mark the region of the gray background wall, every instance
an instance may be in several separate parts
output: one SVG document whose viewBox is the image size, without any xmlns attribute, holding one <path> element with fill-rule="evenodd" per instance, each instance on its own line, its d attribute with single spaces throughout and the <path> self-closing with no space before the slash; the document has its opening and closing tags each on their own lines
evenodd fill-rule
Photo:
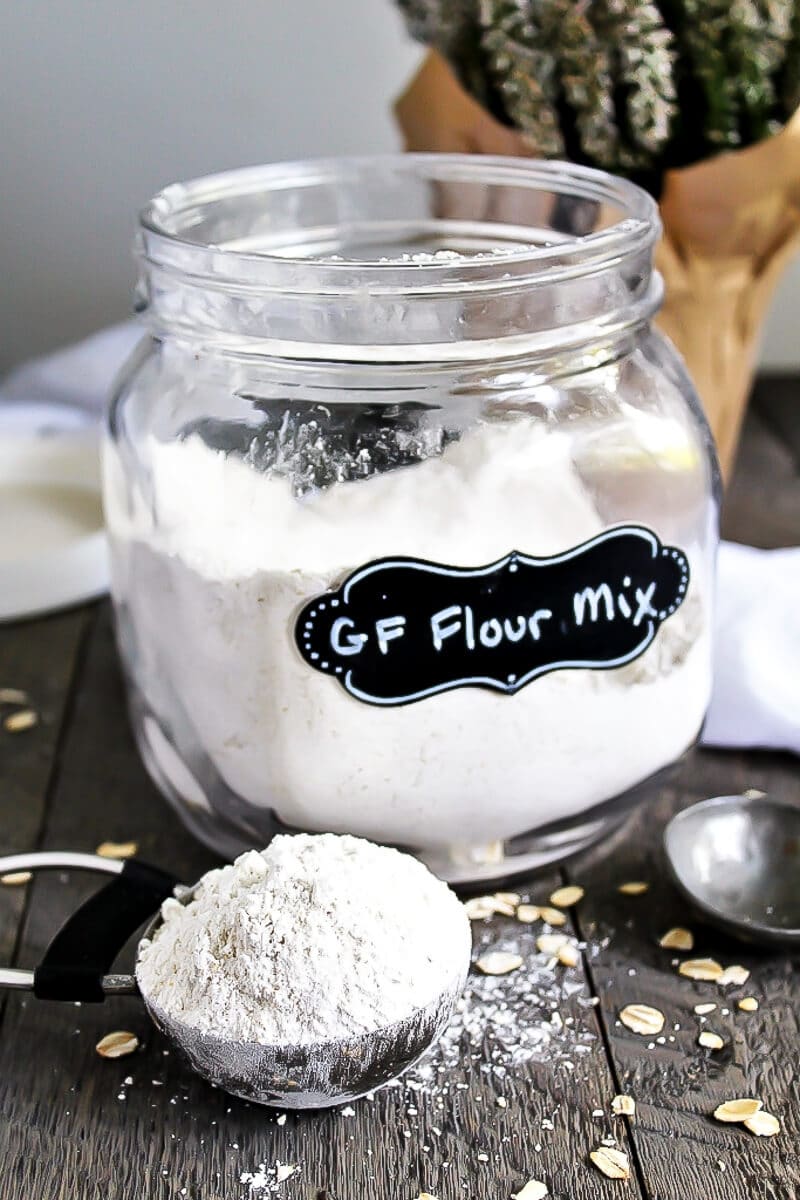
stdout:
<svg viewBox="0 0 800 1200">
<path fill-rule="evenodd" d="M 398 143 L 387 108 L 421 54 L 407 39 L 391 0 L 122 0 L 9 0 L 0 6 L 0 370 L 121 318 L 128 310 L 133 274 L 129 249 L 136 211 L 162 184 L 223 168 L 282 158 L 391 149 Z M 800 264 L 794 265 L 774 305 L 764 349 L 765 362 L 773 366 L 800 365 L 795 313 L 800 295 Z"/>
</svg>

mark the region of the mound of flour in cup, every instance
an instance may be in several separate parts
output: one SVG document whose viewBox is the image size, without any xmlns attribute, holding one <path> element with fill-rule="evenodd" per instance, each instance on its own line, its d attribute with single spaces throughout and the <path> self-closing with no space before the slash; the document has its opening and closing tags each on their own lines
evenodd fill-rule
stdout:
<svg viewBox="0 0 800 1200">
<path fill-rule="evenodd" d="M 264 852 L 248 851 L 231 865 L 206 873 L 187 906 L 169 898 L 162 907 L 163 922 L 151 940 L 142 942 L 136 975 L 142 993 L 172 1018 L 226 1039 L 281 1045 L 305 1045 L 354 1037 L 405 1019 L 449 990 L 460 990 L 469 965 L 470 929 L 463 907 L 449 888 L 412 857 L 347 835 L 277 836 Z"/>
</svg>

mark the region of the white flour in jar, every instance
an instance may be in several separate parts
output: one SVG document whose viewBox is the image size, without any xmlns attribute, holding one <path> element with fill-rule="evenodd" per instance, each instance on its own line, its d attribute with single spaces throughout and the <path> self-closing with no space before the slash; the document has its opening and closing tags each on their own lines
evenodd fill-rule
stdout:
<svg viewBox="0 0 800 1200">
<path fill-rule="evenodd" d="M 585 811 L 633 786 L 677 757 L 696 739 L 710 694 L 711 668 L 704 559 L 697 546 L 684 545 L 694 572 L 687 599 L 640 658 L 618 670 L 555 670 L 510 696 L 478 688 L 460 688 L 401 707 L 375 707 L 360 702 L 304 663 L 294 645 L 293 624 L 304 603 L 372 559 L 401 554 L 470 568 L 495 561 L 514 549 L 533 556 L 559 553 L 597 534 L 605 526 L 572 463 L 572 437 L 537 418 L 516 414 L 482 421 L 425 461 L 295 497 L 287 479 L 260 472 L 241 457 L 210 448 L 198 435 L 163 443 L 151 436 L 145 450 L 148 496 L 134 492 L 127 509 L 117 498 L 128 494 L 120 481 L 107 488 L 116 595 L 125 607 L 134 682 L 145 703 L 188 763 L 197 752 L 248 806 L 272 810 L 291 827 L 342 832 L 432 849 L 479 846 Z M 189 803 L 203 804 L 202 787 L 179 787 Z M 666 542 L 671 531 L 648 521 Z"/>
<path fill-rule="evenodd" d="M 297 835 L 276 837 L 264 852 L 248 851 L 229 866 L 206 873 L 188 906 L 170 898 L 162 907 L 163 922 L 150 942 L 142 942 L 136 976 L 143 994 L 171 1017 L 201 1031 L 230 1040 L 277 1045 L 306 1045 L 355 1037 L 404 1020 L 437 1001 L 443 993 L 461 990 L 468 969 L 471 941 L 469 922 L 462 905 L 451 890 L 413 857 L 351 837 Z"/>
</svg>

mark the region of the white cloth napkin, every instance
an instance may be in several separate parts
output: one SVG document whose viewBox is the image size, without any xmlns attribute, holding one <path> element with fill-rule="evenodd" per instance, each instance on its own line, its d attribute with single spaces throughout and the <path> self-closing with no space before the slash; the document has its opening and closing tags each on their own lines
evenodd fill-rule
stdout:
<svg viewBox="0 0 800 1200">
<path fill-rule="evenodd" d="M 800 754 L 800 548 L 766 551 L 724 541 L 718 555 L 713 694 L 703 736 L 705 744 L 724 747 L 754 747 L 788 749 Z"/>
<path fill-rule="evenodd" d="M 722 543 L 718 559 L 718 586 L 716 599 L 713 695 L 704 732 L 704 743 L 715 746 L 781 748 L 800 754 L 800 548 L 766 551 L 730 543 Z M 133 320 L 102 331 L 82 342 L 21 366 L 0 384 L 0 435 L 9 428 L 71 427 L 100 417 L 116 375 L 141 338 L 143 329 Z"/>
</svg>

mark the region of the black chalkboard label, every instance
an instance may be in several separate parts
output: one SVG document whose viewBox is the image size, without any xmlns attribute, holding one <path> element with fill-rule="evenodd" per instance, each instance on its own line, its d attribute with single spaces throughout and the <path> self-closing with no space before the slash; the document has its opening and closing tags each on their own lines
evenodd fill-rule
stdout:
<svg viewBox="0 0 800 1200">
<path fill-rule="evenodd" d="M 295 624 L 295 641 L 302 657 L 314 669 L 335 678 L 355 698 L 374 705 L 405 705 L 457 687 L 481 687 L 512 695 L 549 671 L 573 668 L 610 669 L 633 661 L 651 644 L 661 623 L 674 613 L 684 599 L 690 577 L 687 557 L 680 549 L 663 545 L 650 529 L 625 524 L 553 557 L 535 558 L 516 551 L 491 564 L 469 569 L 402 557 L 379 559 L 356 570 L 337 590 L 324 593 L 305 605 Z"/>
</svg>

